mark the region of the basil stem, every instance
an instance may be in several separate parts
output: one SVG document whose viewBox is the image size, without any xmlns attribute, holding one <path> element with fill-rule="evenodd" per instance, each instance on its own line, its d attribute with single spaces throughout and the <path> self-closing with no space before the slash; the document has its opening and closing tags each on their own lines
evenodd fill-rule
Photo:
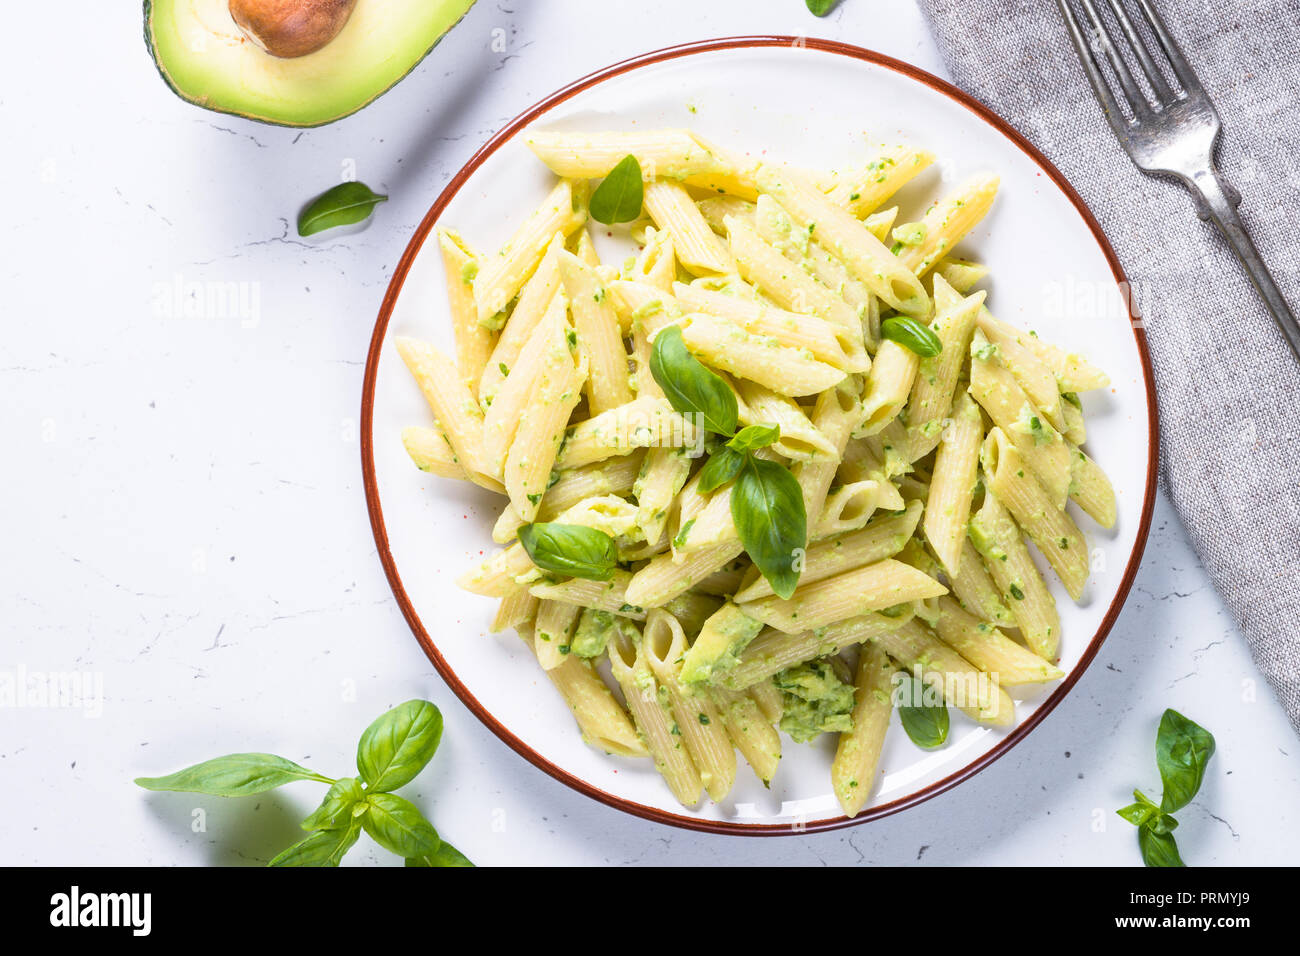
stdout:
<svg viewBox="0 0 1300 956">
<path fill-rule="evenodd" d="M 1187 805 L 1198 793 L 1203 781 L 1207 765 L 1215 750 L 1215 740 L 1211 733 L 1172 709 L 1166 709 L 1161 718 L 1156 740 L 1157 762 L 1163 785 L 1161 802 L 1157 804 L 1139 790 L 1134 791 L 1136 802 L 1116 811 L 1122 818 L 1138 827 L 1139 846 L 1145 865 L 1152 867 L 1185 867 L 1172 832 L 1179 824 L 1171 814 Z"/>
<path fill-rule="evenodd" d="M 301 822 L 302 829 L 309 831 L 328 829 L 336 829 L 346 824 L 352 813 L 353 807 L 365 796 L 360 778 L 348 777 L 335 782 L 330 788 L 320 806 Z"/>
<path fill-rule="evenodd" d="M 442 842 L 432 825 L 412 802 L 388 792 L 409 782 L 428 764 L 439 744 L 443 723 L 439 709 L 428 701 L 411 700 L 391 709 L 369 725 L 357 745 L 358 776 L 332 780 L 284 758 L 264 753 L 233 754 L 209 760 L 164 777 L 135 779 L 139 786 L 153 790 L 196 792 L 221 796 L 236 796 L 262 793 L 289 782 L 308 780 L 330 784 L 322 804 L 300 823 L 309 834 L 271 859 L 269 866 L 336 866 L 365 830 L 380 845 L 405 859 L 407 866 L 474 866 L 460 851 Z"/>
<path fill-rule="evenodd" d="M 341 183 L 318 196 L 305 207 L 299 215 L 297 224 L 298 234 L 304 237 L 332 228 L 361 222 L 369 218 L 378 203 L 386 201 L 389 197 L 374 192 L 363 183 L 350 181 Z"/>
<path fill-rule="evenodd" d="M 611 170 L 591 194 L 589 202 L 589 215 L 603 224 L 613 224 L 633 221 L 640 216 L 643 203 L 644 188 L 641 167 L 635 156 L 627 155 Z"/>
</svg>

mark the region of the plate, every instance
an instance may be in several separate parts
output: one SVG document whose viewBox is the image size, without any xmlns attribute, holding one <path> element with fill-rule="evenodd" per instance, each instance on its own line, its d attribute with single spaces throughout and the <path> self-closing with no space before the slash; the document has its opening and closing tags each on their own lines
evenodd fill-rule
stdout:
<svg viewBox="0 0 1300 956">
<path fill-rule="evenodd" d="M 398 604 L 427 655 L 456 694 L 502 740 L 540 769 L 594 799 L 651 820 L 701 830 L 746 834 L 806 832 L 865 822 L 914 805 L 970 777 L 1023 739 L 1070 690 L 1094 656 L 1119 613 L 1137 569 L 1151 518 L 1156 476 L 1156 409 L 1146 340 L 1122 293 L 1128 284 L 1098 224 L 1059 171 L 1004 121 L 952 86 L 914 67 L 862 48 L 807 38 L 745 36 L 674 47 L 611 66 L 551 95 L 503 128 L 458 172 L 425 216 L 398 265 L 377 320 L 366 366 L 362 414 L 362 455 L 367 501 L 379 554 Z M 489 635 L 495 601 L 458 590 L 454 577 L 494 548 L 489 532 L 503 499 L 469 485 L 426 476 L 412 467 L 399 438 L 403 426 L 428 423 L 428 409 L 391 343 L 395 335 L 423 336 L 454 354 L 441 263 L 433 226 L 445 221 L 481 249 L 496 249 L 554 183 L 551 174 L 527 149 L 520 133 L 531 127 L 582 130 L 687 127 L 729 148 L 817 169 L 866 162 L 875 143 L 904 141 L 931 149 L 939 161 L 899 193 L 900 221 L 914 220 L 940 191 L 974 171 L 995 170 L 1003 180 L 992 212 L 959 247 L 991 267 L 988 305 L 997 316 L 1087 357 L 1111 375 L 1111 389 L 1084 395 L 1090 452 L 1109 474 L 1118 494 L 1119 519 L 1113 532 L 1090 533 L 1093 578 L 1083 604 L 1075 606 L 1049 575 L 1061 612 L 1063 681 L 1016 700 L 1017 724 L 1005 731 L 979 726 L 957 714 L 947 746 L 929 753 L 916 748 L 896 724 L 886 740 L 876 792 L 869 806 L 851 821 L 840 813 L 829 782 L 830 734 L 809 746 L 785 741 L 783 760 L 769 791 L 743 766 L 728 800 L 688 810 L 677 804 L 649 762 L 610 757 L 583 744 L 569 712 L 525 645 L 513 634 Z M 623 257 L 603 230 L 595 238 L 606 262 Z"/>
</svg>

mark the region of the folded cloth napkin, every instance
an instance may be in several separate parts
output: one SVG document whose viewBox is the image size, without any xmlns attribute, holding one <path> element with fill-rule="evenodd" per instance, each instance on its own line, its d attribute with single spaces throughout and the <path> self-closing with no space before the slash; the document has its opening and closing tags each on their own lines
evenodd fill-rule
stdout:
<svg viewBox="0 0 1300 956">
<path fill-rule="evenodd" d="M 1244 633 L 1258 665 L 1275 688 L 1294 727 L 1300 734 L 1300 368 L 1235 258 L 1213 226 L 1196 219 L 1194 201 L 1179 183 L 1146 177 L 1131 163 L 1103 118 L 1053 0 L 920 0 L 955 83 L 991 107 L 1037 145 L 1075 186 L 1105 229 L 1134 288 L 1153 357 L 1161 425 L 1162 483 L 1190 533 L 1194 546 Z M 1157 0 L 1158 8 L 1218 109 L 1224 128 L 1219 154 L 1220 170 L 1244 197 L 1239 212 L 1292 307 L 1300 311 L 1300 249 L 1295 238 L 1300 221 L 1300 37 L 1293 0 L 1257 0 L 1212 4 L 1197 0 Z"/>
</svg>

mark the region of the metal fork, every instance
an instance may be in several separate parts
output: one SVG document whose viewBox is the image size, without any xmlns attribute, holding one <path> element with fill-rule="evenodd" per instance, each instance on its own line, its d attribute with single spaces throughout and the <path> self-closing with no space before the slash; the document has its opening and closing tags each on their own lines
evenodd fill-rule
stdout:
<svg viewBox="0 0 1300 956">
<path fill-rule="evenodd" d="M 1156 39 L 1182 92 L 1172 89 L 1120 0 L 1106 0 L 1152 95 L 1148 98 L 1091 0 L 1080 0 L 1089 23 L 1082 27 L 1068 0 L 1056 0 L 1080 59 L 1112 130 L 1135 164 L 1147 174 L 1175 176 L 1194 194 L 1200 219 L 1212 221 L 1230 244 L 1296 356 L 1300 360 L 1300 327 L 1236 212 L 1241 195 L 1220 176 L 1213 154 L 1221 129 L 1220 117 L 1183 53 L 1150 0 L 1135 0 L 1150 32 Z M 1099 57 L 1105 57 L 1128 111 L 1127 117 L 1103 72 Z"/>
</svg>

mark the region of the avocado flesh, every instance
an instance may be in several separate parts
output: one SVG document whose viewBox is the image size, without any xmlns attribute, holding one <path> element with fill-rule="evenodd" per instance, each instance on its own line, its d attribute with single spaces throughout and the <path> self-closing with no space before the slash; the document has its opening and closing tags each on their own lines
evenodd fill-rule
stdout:
<svg viewBox="0 0 1300 956">
<path fill-rule="evenodd" d="M 466 13 L 475 0 L 359 0 L 348 22 L 332 41 L 313 54 L 291 59 L 275 58 L 261 49 L 239 29 L 229 13 L 227 0 L 145 0 L 145 37 L 161 75 L 180 97 L 201 107 L 268 123 L 297 127 L 327 124 L 359 110 L 401 80 Z"/>
</svg>

